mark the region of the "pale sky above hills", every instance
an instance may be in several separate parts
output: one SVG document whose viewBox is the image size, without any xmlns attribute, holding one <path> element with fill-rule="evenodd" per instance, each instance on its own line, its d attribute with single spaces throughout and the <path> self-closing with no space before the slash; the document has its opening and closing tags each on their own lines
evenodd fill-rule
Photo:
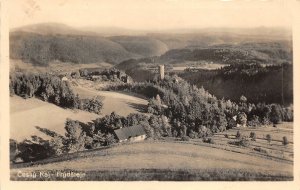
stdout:
<svg viewBox="0 0 300 190">
<path fill-rule="evenodd" d="M 222 0 L 127 0 L 33 0 L 9 0 L 10 29 L 26 25 L 47 22 L 57 22 L 69 25 L 75 27 L 93 26 L 98 27 L 117 27 L 140 30 L 163 30 L 179 28 L 197 28 L 220 27 L 258 27 L 262 26 L 271 27 L 290 27 L 292 23 L 291 1 L 281 0 Z"/>
</svg>

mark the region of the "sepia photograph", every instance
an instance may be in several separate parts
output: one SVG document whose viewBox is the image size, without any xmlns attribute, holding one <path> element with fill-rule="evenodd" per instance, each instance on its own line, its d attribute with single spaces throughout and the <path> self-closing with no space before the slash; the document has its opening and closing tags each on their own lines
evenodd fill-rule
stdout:
<svg viewBox="0 0 300 190">
<path fill-rule="evenodd" d="M 181 0 L 128 0 L 122 1 L 110 0 L 10 0 L 8 4 L 9 24 L 9 99 L 9 173 L 11 181 L 214 181 L 294 181 L 294 137 L 293 36 L 291 4 L 284 0 L 261 1 Z"/>
</svg>

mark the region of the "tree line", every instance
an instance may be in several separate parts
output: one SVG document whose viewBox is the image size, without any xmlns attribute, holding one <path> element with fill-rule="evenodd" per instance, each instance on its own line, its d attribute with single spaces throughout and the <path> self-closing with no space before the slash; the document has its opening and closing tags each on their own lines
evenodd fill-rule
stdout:
<svg viewBox="0 0 300 190">
<path fill-rule="evenodd" d="M 20 96 L 24 98 L 29 98 L 36 97 L 44 101 L 52 103 L 63 108 L 78 109 L 84 110 L 95 113 L 100 114 L 102 109 L 103 105 L 102 101 L 100 97 L 95 97 L 91 99 L 81 99 L 78 94 L 74 93 L 70 85 L 67 81 L 62 81 L 59 77 L 46 73 L 41 74 L 25 73 L 18 72 L 10 74 L 10 82 L 9 87 L 11 96 L 16 95 Z"/>
<path fill-rule="evenodd" d="M 80 69 L 77 71 L 72 72 L 70 76 L 73 78 L 83 78 L 88 80 L 97 81 L 103 81 L 122 82 L 127 83 L 132 82 L 132 81 L 131 77 L 130 77 L 122 71 L 119 70 L 115 68 L 106 69 L 96 68 L 82 68 L 84 69 Z"/>
</svg>

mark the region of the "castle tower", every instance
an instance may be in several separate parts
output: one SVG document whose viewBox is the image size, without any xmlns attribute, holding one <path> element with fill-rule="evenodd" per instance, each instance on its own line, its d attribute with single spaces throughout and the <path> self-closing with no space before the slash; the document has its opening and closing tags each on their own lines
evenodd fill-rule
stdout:
<svg viewBox="0 0 300 190">
<path fill-rule="evenodd" d="M 164 78 L 164 65 L 159 65 L 159 75 L 161 80 L 165 79 Z"/>
</svg>

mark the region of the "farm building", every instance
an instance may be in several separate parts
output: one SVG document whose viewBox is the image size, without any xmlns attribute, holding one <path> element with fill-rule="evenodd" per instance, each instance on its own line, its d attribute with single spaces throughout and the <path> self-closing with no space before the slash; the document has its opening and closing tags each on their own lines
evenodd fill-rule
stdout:
<svg viewBox="0 0 300 190">
<path fill-rule="evenodd" d="M 68 81 L 68 78 L 65 76 L 60 79 L 63 81 Z"/>
<path fill-rule="evenodd" d="M 114 131 L 115 135 L 119 142 L 130 141 L 132 142 L 144 140 L 146 137 L 146 133 L 143 126 L 138 125 L 136 126 L 122 128 L 115 130 Z"/>
<path fill-rule="evenodd" d="M 67 74 L 62 74 L 58 76 L 62 81 L 68 81 L 68 79 Z"/>
</svg>

